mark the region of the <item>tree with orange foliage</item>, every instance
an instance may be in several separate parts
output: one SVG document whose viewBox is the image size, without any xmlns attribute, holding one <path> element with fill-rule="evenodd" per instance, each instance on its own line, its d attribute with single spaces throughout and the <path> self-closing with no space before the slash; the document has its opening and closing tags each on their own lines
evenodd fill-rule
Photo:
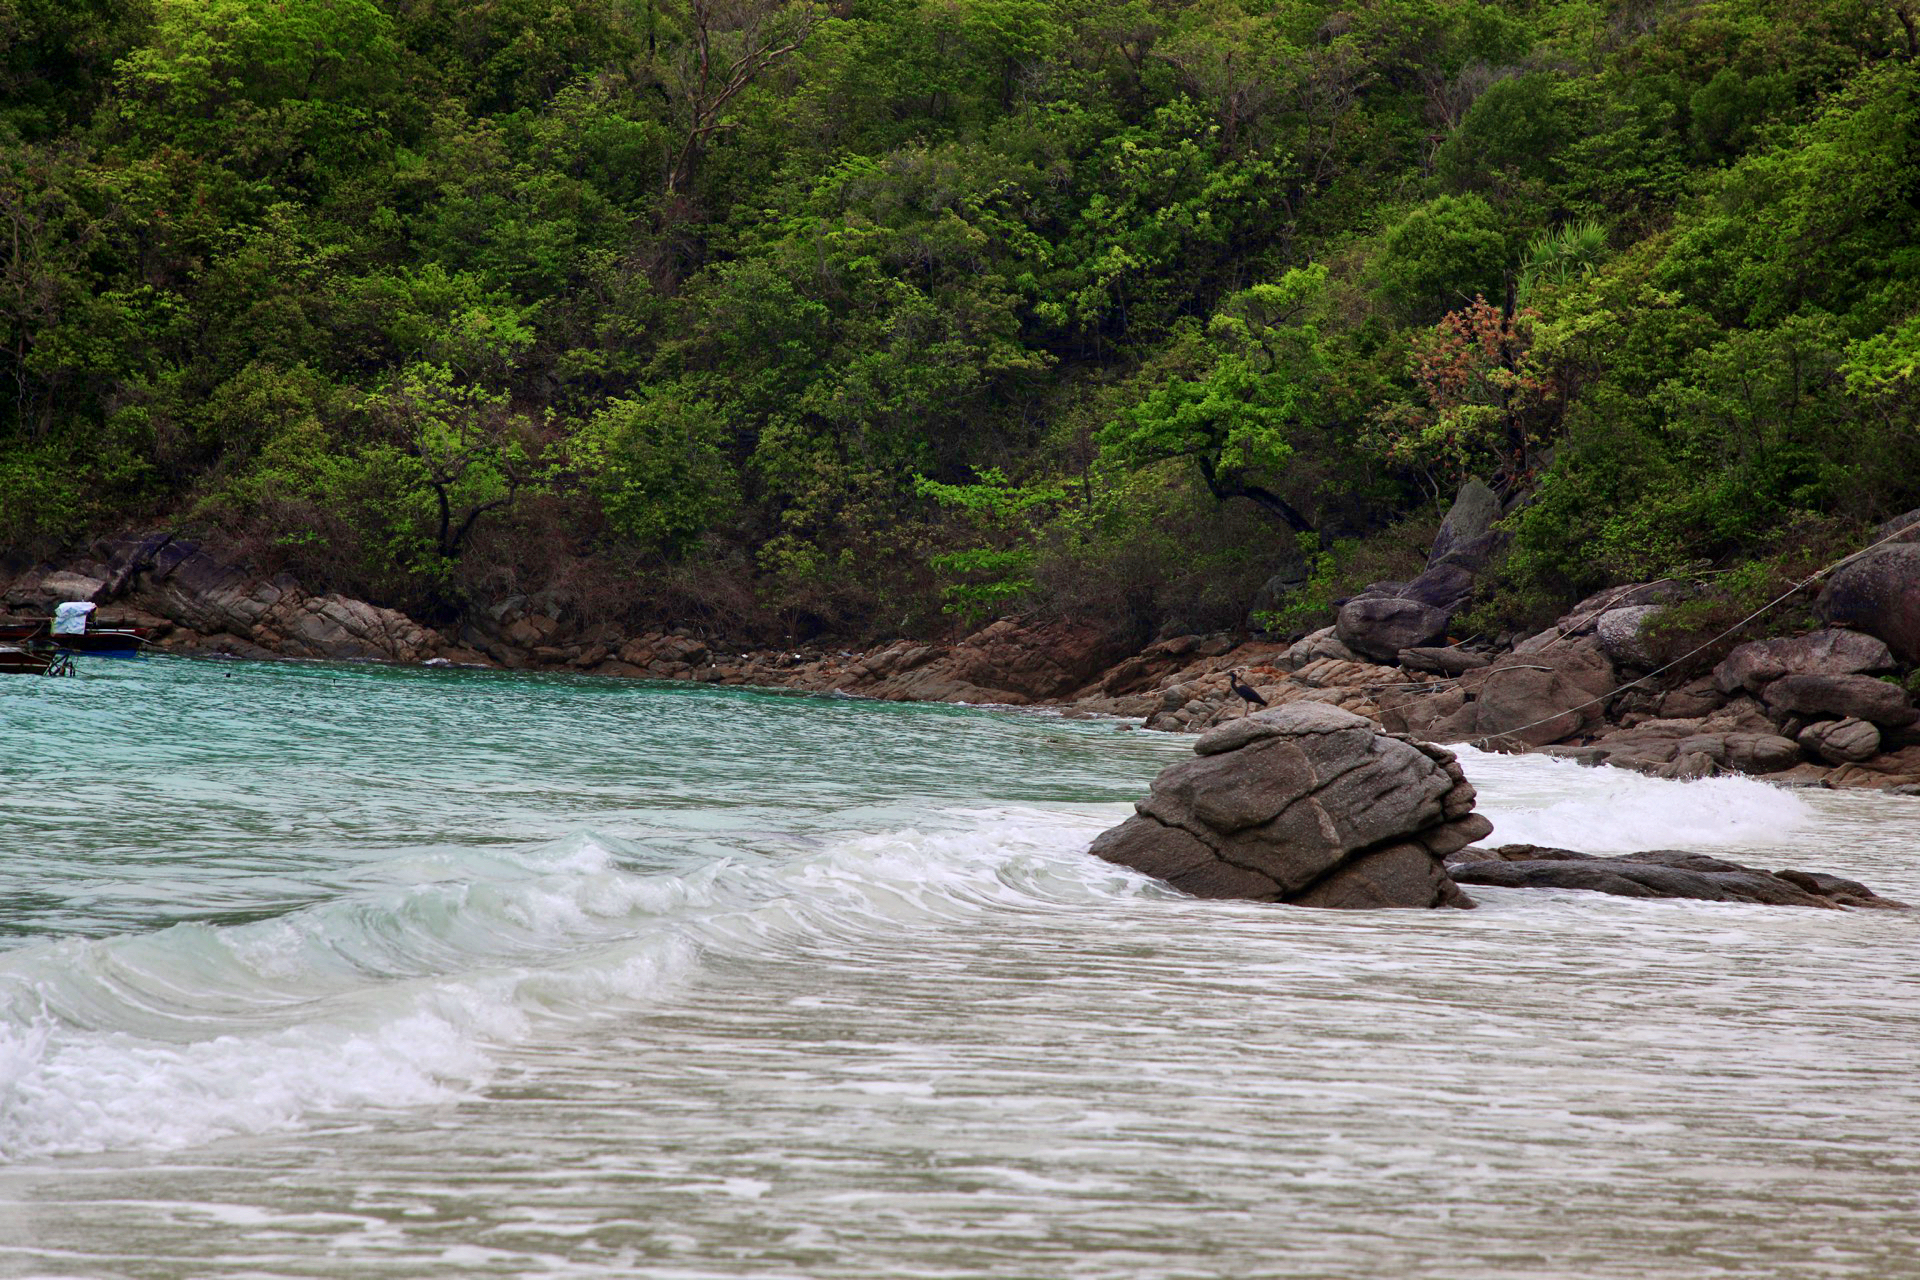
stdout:
<svg viewBox="0 0 1920 1280">
<path fill-rule="evenodd" d="M 1384 404 L 1373 416 L 1373 445 L 1390 461 L 1413 470 L 1436 497 L 1470 474 L 1488 474 L 1496 490 L 1512 490 L 1534 471 L 1550 424 L 1551 378 L 1531 354 L 1531 330 L 1537 314 L 1524 308 L 1510 313 L 1480 297 L 1412 337 L 1409 362 L 1416 398 Z"/>
</svg>

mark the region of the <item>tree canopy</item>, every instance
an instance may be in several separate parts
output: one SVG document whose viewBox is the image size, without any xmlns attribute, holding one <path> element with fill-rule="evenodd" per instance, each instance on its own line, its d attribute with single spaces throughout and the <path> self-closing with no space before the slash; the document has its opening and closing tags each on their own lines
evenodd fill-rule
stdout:
<svg viewBox="0 0 1920 1280">
<path fill-rule="evenodd" d="M 1920 504 L 1920 38 L 1905 0 L 1369 0 L 939 0 L 483 0 L 0 0 L 0 549 L 40 557 L 122 528 L 164 522 L 223 537 L 323 585 L 450 617 L 501 590 L 567 582 L 581 611 L 722 610 L 775 627 L 852 632 L 940 625 L 951 606 L 1109 608 L 1137 627 L 1231 621 L 1303 531 L 1326 552 L 1428 515 L 1471 473 L 1518 500 L 1508 581 L 1518 598 L 1559 599 L 1611 577 L 1720 570 L 1821 527 L 1852 529 Z"/>
</svg>

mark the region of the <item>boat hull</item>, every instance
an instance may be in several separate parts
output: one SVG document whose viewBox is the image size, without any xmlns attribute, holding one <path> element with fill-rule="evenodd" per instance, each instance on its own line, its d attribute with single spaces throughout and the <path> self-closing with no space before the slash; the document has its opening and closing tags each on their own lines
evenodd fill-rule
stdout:
<svg viewBox="0 0 1920 1280">
<path fill-rule="evenodd" d="M 16 646 L 33 651 L 54 651 L 112 657 L 134 657 L 149 643 L 152 631 L 143 627 L 101 627 L 78 634 L 53 634 L 46 622 L 0 624 L 0 645 Z"/>
<path fill-rule="evenodd" d="M 0 674 L 15 674 L 44 675 L 56 656 L 51 652 L 32 652 L 24 649 L 9 647 L 0 647 Z"/>
</svg>

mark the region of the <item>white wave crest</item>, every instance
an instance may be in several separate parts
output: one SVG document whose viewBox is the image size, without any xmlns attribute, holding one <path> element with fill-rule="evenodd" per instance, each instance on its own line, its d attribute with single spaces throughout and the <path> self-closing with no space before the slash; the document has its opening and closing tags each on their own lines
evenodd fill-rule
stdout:
<svg viewBox="0 0 1920 1280">
<path fill-rule="evenodd" d="M 1495 824 L 1489 844 L 1530 843 L 1599 853 L 1665 849 L 1772 844 L 1813 819 L 1806 801 L 1792 791 L 1748 778 L 1728 776 L 1686 781 L 1662 780 L 1615 768 L 1590 768 L 1545 756 L 1504 756 L 1456 746 L 1461 763 L 1479 792 L 1479 810 Z"/>
<path fill-rule="evenodd" d="M 461 880 L 452 868 L 408 867 L 407 883 L 315 905 L 277 918 L 230 926 L 180 925 L 150 934 L 46 944 L 0 956 L 0 1161 L 117 1149 L 166 1149 L 303 1126 L 330 1115 L 435 1104 L 470 1096 L 492 1077 L 505 1047 L 655 1001 L 713 960 L 789 956 L 825 941 L 851 948 L 909 930 L 1010 908 L 1053 909 L 1140 892 L 1138 880 L 1079 854 L 1105 820 L 1080 813 L 996 810 L 929 815 L 950 828 L 860 836 L 784 861 L 726 859 L 678 872 L 630 872 L 594 838 L 579 838 L 508 861 L 491 852 L 468 864 L 490 878 Z"/>
</svg>

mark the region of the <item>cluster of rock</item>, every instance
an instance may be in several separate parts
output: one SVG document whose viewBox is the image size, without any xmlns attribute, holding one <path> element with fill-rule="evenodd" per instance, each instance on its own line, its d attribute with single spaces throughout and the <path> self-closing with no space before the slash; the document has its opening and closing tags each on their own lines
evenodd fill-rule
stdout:
<svg viewBox="0 0 1920 1280">
<path fill-rule="evenodd" d="M 100 557 L 59 569 L 38 565 L 15 578 L 0 599 L 12 611 L 43 614 L 61 600 L 83 600 L 112 605 L 114 620 L 154 629 L 170 647 L 257 657 L 281 656 L 416 663 L 460 653 L 439 634 L 399 612 L 335 594 L 308 594 L 287 576 L 268 578 L 253 574 L 189 541 L 161 533 L 97 546 Z"/>
<path fill-rule="evenodd" d="M 1607 763 L 1672 777 L 1694 777 L 1724 769 L 1793 781 L 1823 779 L 1838 785 L 1866 785 L 1895 773 L 1920 772 L 1920 747 L 1906 742 L 1904 734 L 1920 717 L 1904 686 L 1874 677 L 1898 665 L 1885 642 L 1858 632 L 1827 629 L 1800 636 L 1756 641 L 1737 647 L 1704 681 L 1688 687 L 1683 696 L 1697 704 L 1719 702 L 1719 708 L 1705 716 L 1642 716 L 1570 753 L 1590 763 Z"/>
<path fill-rule="evenodd" d="M 1479 480 L 1470 480 L 1462 487 L 1433 543 L 1425 570 L 1408 582 L 1372 583 L 1340 606 L 1334 633 L 1352 654 L 1377 661 L 1395 662 L 1403 650 L 1442 646 L 1455 615 L 1473 597 L 1477 576 L 1504 547 L 1509 535 L 1492 528 L 1504 513 L 1498 496 Z"/>
<path fill-rule="evenodd" d="M 1815 871 L 1767 871 L 1702 853 L 1666 850 L 1607 857 L 1533 845 L 1479 846 L 1494 827 L 1474 810 L 1476 796 L 1451 751 L 1384 731 L 1371 721 L 1323 703 L 1301 703 L 1244 716 L 1200 735 L 1193 758 L 1162 770 L 1131 818 L 1097 837 L 1088 850 L 1096 857 L 1150 876 L 1192 896 L 1350 909 L 1474 906 L 1460 885 L 1584 890 L 1639 898 L 1677 898 L 1817 908 L 1904 908 L 1855 881 Z"/>
<path fill-rule="evenodd" d="M 583 622 L 556 593 L 509 597 L 443 631 L 396 612 L 254 572 L 190 541 L 161 533 L 97 544 L 88 560 L 27 568 L 0 595 L 11 612 L 42 615 L 56 600 L 93 599 L 106 617 L 156 628 L 164 646 L 187 652 L 561 669 L 610 676 L 788 687 L 887 699 L 1060 706 L 1070 713 L 1140 717 L 1150 729 L 1198 733 L 1240 715 L 1248 705 L 1229 686 L 1234 671 L 1271 707 L 1313 702 L 1352 711 L 1410 738 L 1512 750 L 1541 750 L 1682 779 L 1733 770 L 1787 783 L 1920 790 L 1920 714 L 1898 677 L 1920 665 L 1920 541 L 1920 512 L 1893 522 L 1875 538 L 1893 538 L 1830 575 L 1820 601 L 1829 626 L 1809 635 L 1752 642 L 1735 649 L 1709 674 L 1678 685 L 1642 681 L 1671 657 L 1650 625 L 1683 591 L 1673 583 L 1634 584 L 1595 594 L 1539 634 L 1446 643 L 1455 616 L 1502 542 L 1499 499 L 1475 481 L 1458 495 L 1421 573 L 1407 583 L 1378 583 L 1341 604 L 1336 624 L 1290 644 L 1229 634 L 1171 636 L 1134 653 L 1100 628 L 1065 620 L 1002 619 L 952 644 L 900 640 L 857 653 L 813 647 L 737 652 L 687 627 L 632 633 L 611 622 Z"/>
<path fill-rule="evenodd" d="M 1709 674 L 1676 685 L 1644 679 L 1671 658 L 1652 623 L 1684 590 L 1671 582 L 1635 584 L 1597 593 L 1538 634 L 1456 645 L 1414 644 L 1382 656 L 1401 640 L 1439 638 L 1417 628 L 1397 630 L 1381 620 L 1412 617 L 1405 595 L 1377 593 L 1346 602 L 1337 624 L 1287 647 L 1252 643 L 1124 689 L 1109 682 L 1078 704 L 1089 709 L 1143 716 L 1149 729 L 1201 732 L 1244 711 L 1227 678 L 1236 668 L 1269 706 L 1312 700 L 1342 707 L 1423 740 L 1505 750 L 1540 750 L 1678 779 L 1735 771 L 1789 784 L 1920 792 L 1920 715 L 1900 675 L 1920 664 L 1920 630 L 1920 543 L 1891 543 L 1854 560 L 1833 575 L 1819 603 L 1831 625 L 1806 635 L 1748 642 L 1732 650 Z M 1453 564 L 1444 527 L 1428 570 Z"/>
<path fill-rule="evenodd" d="M 1342 707 L 1422 740 L 1502 750 L 1542 750 L 1592 764 L 1611 764 L 1673 779 L 1737 771 L 1792 785 L 1920 789 L 1920 714 L 1905 686 L 1884 677 L 1903 667 L 1874 636 L 1835 629 L 1739 646 L 1709 674 L 1668 689 L 1634 685 L 1646 668 L 1609 658 L 1591 621 L 1582 626 L 1576 612 L 1566 623 L 1503 652 L 1403 650 L 1398 665 L 1377 664 L 1345 651 L 1330 630 L 1285 648 L 1250 643 L 1163 676 L 1143 690 L 1116 697 L 1096 693 L 1075 704 L 1085 709 L 1145 717 L 1146 728 L 1197 733 L 1241 715 L 1247 705 L 1230 688 L 1228 674 L 1236 670 L 1270 706 L 1315 702 Z"/>
<path fill-rule="evenodd" d="M 1325 704 L 1304 703 L 1245 717 L 1201 735 L 1193 758 L 1162 771 L 1131 819 L 1095 840 L 1091 853 L 1159 879 L 1195 896 L 1348 908 L 1400 906 L 1472 906 L 1446 872 L 1442 859 L 1492 832 L 1491 824 L 1472 811 L 1476 794 L 1448 750 L 1385 734 L 1364 718 Z"/>
</svg>

